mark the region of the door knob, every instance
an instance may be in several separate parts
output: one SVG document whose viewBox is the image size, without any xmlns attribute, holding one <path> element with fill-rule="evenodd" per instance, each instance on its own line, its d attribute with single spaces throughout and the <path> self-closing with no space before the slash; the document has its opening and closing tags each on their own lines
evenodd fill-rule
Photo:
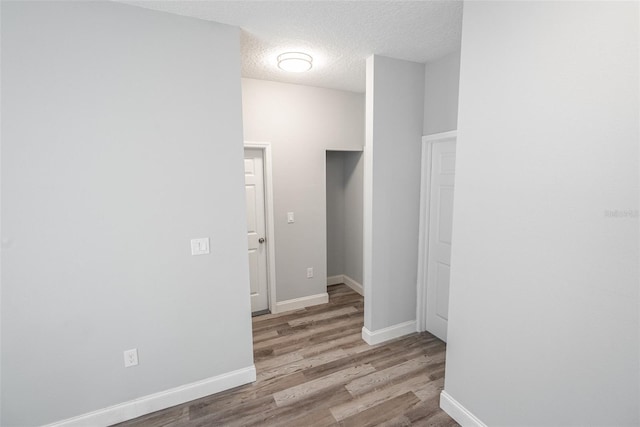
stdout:
<svg viewBox="0 0 640 427">
<path fill-rule="evenodd" d="M 258 242 L 261 244 L 265 242 L 265 239 L 261 237 L 262 238 L 259 238 Z"/>
</svg>

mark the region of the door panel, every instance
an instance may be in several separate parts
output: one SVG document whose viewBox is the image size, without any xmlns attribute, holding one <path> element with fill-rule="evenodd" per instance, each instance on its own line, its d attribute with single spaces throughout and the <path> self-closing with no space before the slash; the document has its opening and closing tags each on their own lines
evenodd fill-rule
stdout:
<svg viewBox="0 0 640 427">
<path fill-rule="evenodd" d="M 449 285 L 450 279 L 450 266 L 442 263 L 437 263 L 437 275 L 436 298 L 436 307 L 435 314 L 443 320 L 447 322 L 448 318 Z"/>
<path fill-rule="evenodd" d="M 453 186 L 440 185 L 440 186 L 437 190 L 439 194 L 438 200 L 439 210 L 438 208 L 437 228 L 439 244 L 451 245 L 453 210 Z"/>
<path fill-rule="evenodd" d="M 263 152 L 259 149 L 252 149 L 246 148 L 245 153 L 244 165 L 245 171 L 245 190 L 247 213 L 247 228 L 251 302 L 252 312 L 260 311 L 268 309 L 267 249 L 264 240 L 260 243 L 260 239 L 266 239 L 265 203 L 264 190 L 264 177 L 263 173 L 264 167 Z"/>
<path fill-rule="evenodd" d="M 253 296 L 259 294 L 259 280 L 255 280 L 252 278 L 258 277 L 259 273 L 259 253 L 257 250 L 253 250 L 249 249 L 249 260 L 250 276 L 253 280 L 250 280 L 250 292 L 252 296 L 253 301 Z M 253 308 L 253 306 L 251 311 L 255 311 Z"/>
<path fill-rule="evenodd" d="M 427 282 L 426 291 L 427 300 L 426 329 L 443 340 L 447 340 L 447 329 L 449 294 L 450 270 L 451 246 L 455 168 L 455 139 L 441 142 L 434 142 L 432 146 L 431 169 L 429 199 Z"/>
</svg>

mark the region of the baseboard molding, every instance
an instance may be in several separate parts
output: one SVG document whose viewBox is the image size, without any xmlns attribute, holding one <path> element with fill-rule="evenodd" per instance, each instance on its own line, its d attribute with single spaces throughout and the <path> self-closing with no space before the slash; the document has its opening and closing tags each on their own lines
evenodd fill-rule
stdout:
<svg viewBox="0 0 640 427">
<path fill-rule="evenodd" d="M 364 326 L 362 330 L 362 339 L 370 345 L 375 345 L 416 332 L 416 320 L 405 322 L 375 331 L 370 331 Z"/>
<path fill-rule="evenodd" d="M 252 366 L 174 388 L 85 414 L 50 424 L 44 427 L 71 427 L 106 426 L 133 419 L 137 417 L 184 403 L 242 385 L 256 381 L 256 367 Z"/>
<path fill-rule="evenodd" d="M 463 427 L 488 427 L 484 423 L 469 411 L 450 395 L 445 391 L 443 390 L 440 395 L 440 407 L 450 416 Z"/>
<path fill-rule="evenodd" d="M 300 309 L 311 306 L 328 303 L 328 293 L 324 293 L 278 302 L 276 304 L 276 312 L 280 313 L 288 311 Z"/>
<path fill-rule="evenodd" d="M 327 286 L 335 285 L 344 283 L 344 276 L 342 275 L 337 275 L 333 276 L 328 276 L 327 279 Z"/>
<path fill-rule="evenodd" d="M 335 285 L 340 284 L 344 284 L 359 294 L 364 296 L 363 290 L 363 286 L 359 283 L 347 275 L 337 275 L 333 276 L 327 276 L 327 286 Z"/>
<path fill-rule="evenodd" d="M 361 295 L 364 296 L 363 287 L 362 285 L 350 277 L 346 275 L 343 275 L 343 283 L 356 292 Z"/>
</svg>

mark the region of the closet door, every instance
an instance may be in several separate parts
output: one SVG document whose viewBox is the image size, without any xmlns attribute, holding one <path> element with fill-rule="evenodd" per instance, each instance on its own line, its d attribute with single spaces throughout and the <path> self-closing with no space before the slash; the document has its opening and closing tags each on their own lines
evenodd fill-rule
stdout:
<svg viewBox="0 0 640 427">
<path fill-rule="evenodd" d="M 421 243 L 421 264 L 419 275 L 421 282 L 419 292 L 420 296 L 418 308 L 419 320 L 422 319 L 424 325 L 418 325 L 419 329 L 428 331 L 444 341 L 447 339 L 447 335 L 451 255 L 451 241 L 453 222 L 453 207 L 456 149 L 456 141 L 455 132 L 448 132 L 423 138 L 423 148 L 426 154 L 423 158 L 422 202 Z"/>
</svg>

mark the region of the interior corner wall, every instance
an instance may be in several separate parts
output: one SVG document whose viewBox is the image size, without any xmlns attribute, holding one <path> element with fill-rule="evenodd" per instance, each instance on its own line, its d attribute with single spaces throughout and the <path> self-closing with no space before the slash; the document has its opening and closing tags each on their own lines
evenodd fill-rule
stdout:
<svg viewBox="0 0 640 427">
<path fill-rule="evenodd" d="M 423 134 L 427 135 L 455 130 L 457 130 L 459 84 L 460 62 L 460 51 L 458 50 L 440 59 L 426 64 L 425 69 L 424 112 Z"/>
<path fill-rule="evenodd" d="M 363 156 L 361 151 L 327 151 L 327 253 L 327 276 L 345 275 L 358 284 L 362 286 L 363 234 Z"/>
<path fill-rule="evenodd" d="M 451 283 L 445 386 L 446 393 L 489 426 L 557 426 L 600 425 L 633 426 L 639 425 L 639 263 L 638 220 L 639 198 L 639 4 L 635 2 L 466 2 L 463 21 L 459 121 L 453 231 Z"/>
<path fill-rule="evenodd" d="M 327 233 L 326 237 L 327 245 L 327 277 L 335 276 L 344 274 L 345 262 L 345 241 L 344 237 L 345 229 L 345 201 L 344 160 L 343 152 L 331 151 L 326 151 L 326 187 Z"/>
<path fill-rule="evenodd" d="M 13 426 L 47 424 L 244 368 L 253 367 L 243 176 L 239 29 L 112 2 L 2 2 L 2 171 L 2 385 L 2 425 Z M 191 256 L 190 238 L 210 237 L 211 255 Z M 123 350 L 138 348 L 140 365 L 124 369 Z"/>
<path fill-rule="evenodd" d="M 367 59 L 366 127 L 364 211 L 365 215 L 364 282 L 365 304 L 365 328 L 372 332 L 416 319 L 417 256 L 419 220 L 421 139 L 423 128 L 424 65 L 375 55 Z"/>
<path fill-rule="evenodd" d="M 327 150 L 361 150 L 364 143 L 364 94 L 245 78 L 242 82 L 244 137 L 246 141 L 266 141 L 272 143 L 273 177 L 277 302 L 325 293 L 327 275 L 325 163 Z M 287 224 L 287 212 L 295 212 L 295 223 Z M 314 278 L 306 279 L 307 267 L 314 267 Z"/>
<path fill-rule="evenodd" d="M 354 280 L 361 285 L 363 284 L 363 191 L 364 157 L 362 152 L 344 152 L 344 189 L 345 205 L 344 228 L 344 269 L 343 274 Z"/>
</svg>

